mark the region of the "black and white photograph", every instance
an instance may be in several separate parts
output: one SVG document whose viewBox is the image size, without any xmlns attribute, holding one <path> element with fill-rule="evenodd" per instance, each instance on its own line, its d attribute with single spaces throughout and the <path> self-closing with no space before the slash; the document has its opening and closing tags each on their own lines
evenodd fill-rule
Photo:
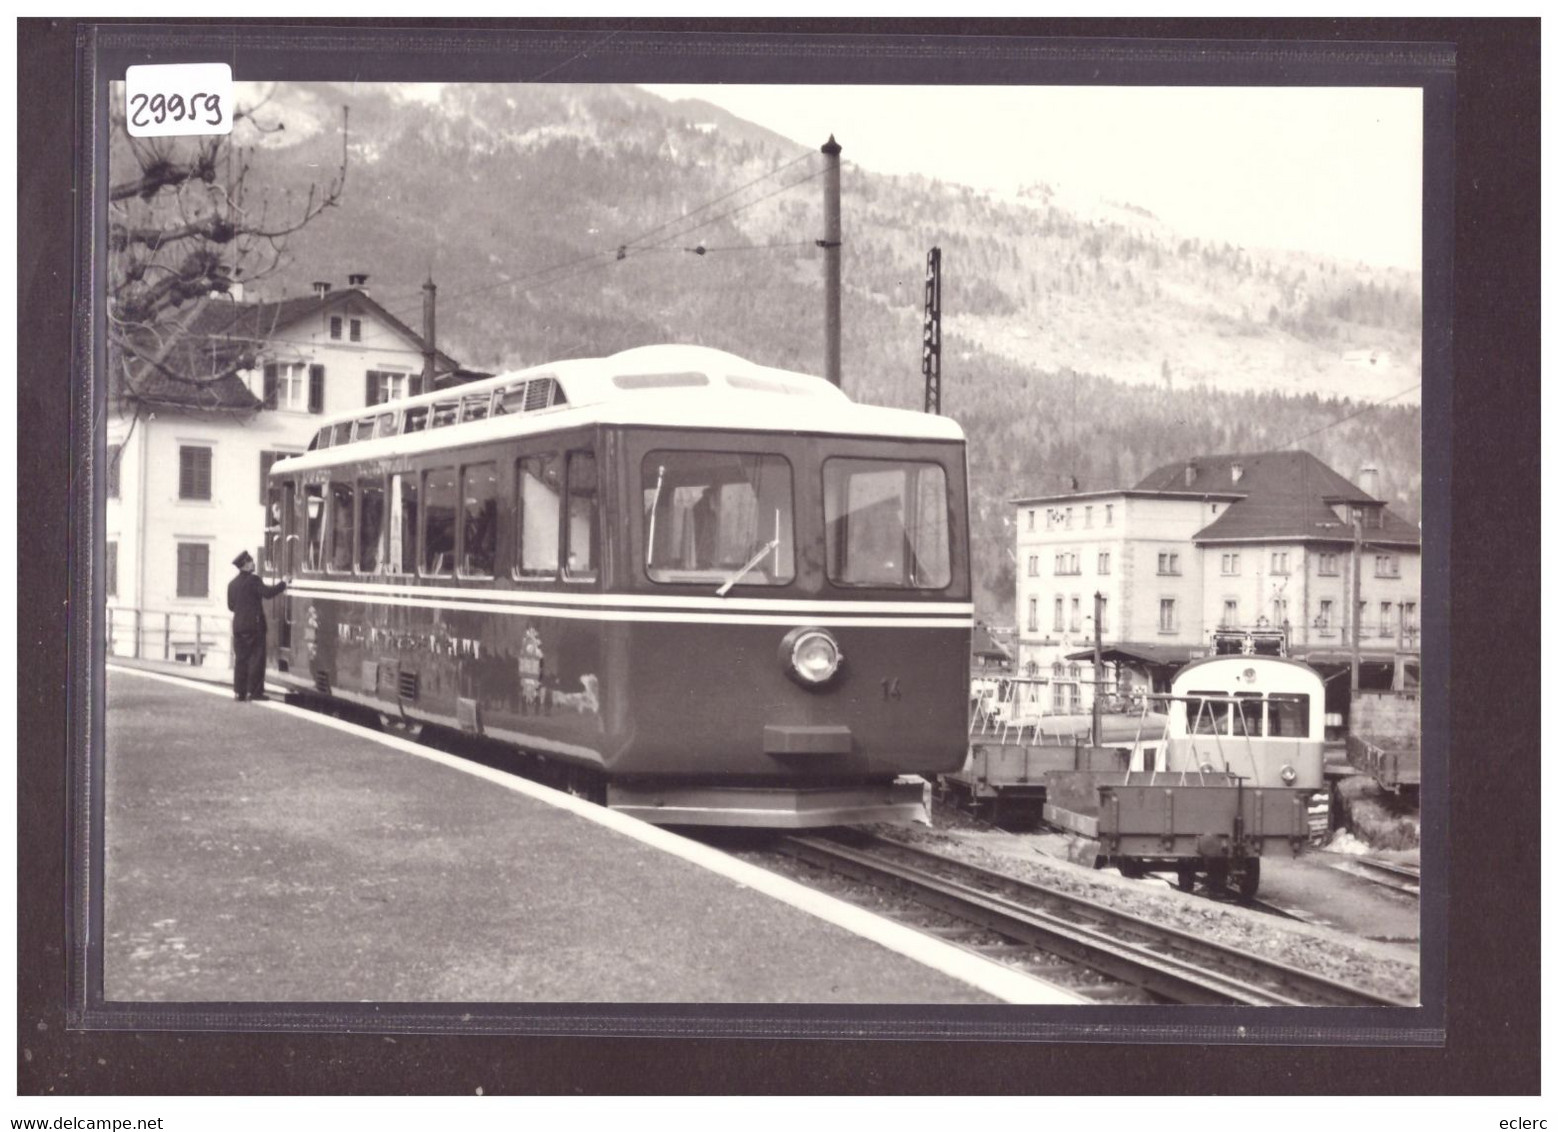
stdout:
<svg viewBox="0 0 1558 1132">
<path fill-rule="evenodd" d="M 145 134 L 187 103 L 113 83 L 107 124 L 101 640 L 104 658 L 101 991 L 105 1004 L 708 1004 L 1419 1007 L 1423 667 L 1444 631 L 1424 601 L 1424 98 L 1417 86 L 898 86 L 244 80 L 232 84 L 226 133 Z"/>
<path fill-rule="evenodd" d="M 486 1116 L 549 1118 L 525 1098 L 1094 1095 L 1178 1094 L 1163 1120 L 1247 1118 L 1252 1093 L 1372 1098 L 1527 1090 L 1536 1080 L 1539 661 L 1537 423 L 1535 21 L 809 19 L 21 20 L 19 49 L 18 1090 L 72 1127 L 174 1128 L 200 1098 L 294 1096 L 313 1117 L 445 1119 L 427 1104 L 350 1110 L 350 1097 L 472 1098 Z M 1261 1108 L 1272 1128 L 1326 1118 L 1323 1109 Z M 236 1104 L 238 1127 L 279 1112 Z"/>
</svg>

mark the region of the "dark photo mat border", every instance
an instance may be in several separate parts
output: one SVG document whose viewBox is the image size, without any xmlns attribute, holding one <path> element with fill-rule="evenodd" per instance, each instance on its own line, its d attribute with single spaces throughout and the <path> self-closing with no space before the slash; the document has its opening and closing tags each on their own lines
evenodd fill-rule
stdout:
<svg viewBox="0 0 1558 1132">
<path fill-rule="evenodd" d="M 1450 792 L 1425 790 L 1425 827 L 1485 834 L 1437 860 L 1455 898 L 1424 888 L 1424 1003 L 1410 1027 L 1365 1017 L 1317 1022 L 1313 1010 L 1240 1014 L 1248 1032 L 1181 1007 L 1137 1030 L 1114 1009 L 1107 1029 L 1079 1029 L 1103 1018 L 1068 1011 L 1025 1026 L 1004 1006 L 947 1018 L 888 1008 L 741 1008 L 518 1006 L 550 1038 L 402 1037 L 389 1047 L 378 1034 L 160 1033 L 155 1010 L 121 1018 L 92 994 L 90 935 L 65 947 L 67 914 L 83 908 L 80 866 L 100 861 L 101 814 L 86 813 L 60 773 L 84 729 L 95 627 L 65 608 L 92 609 L 86 558 L 94 527 L 82 469 L 90 436 L 90 397 L 59 380 L 88 341 L 71 314 L 87 309 L 67 270 L 72 248 L 71 163 L 59 126 L 91 103 L 71 23 L 23 21 L 19 57 L 22 347 L 19 485 L 19 701 L 23 708 L 19 776 L 19 1051 L 19 1092 L 205 1092 L 221 1073 L 224 1092 L 467 1091 L 468 1078 L 494 1091 L 732 1091 L 1248 1091 L 1263 1082 L 1286 1091 L 1454 1091 L 1525 1091 L 1537 1088 L 1535 965 L 1539 924 L 1534 857 L 1509 847 L 1507 830 L 1536 829 L 1536 664 L 1509 661 L 1536 647 L 1536 607 L 1535 511 L 1507 477 L 1536 468 L 1536 309 L 1537 279 L 1536 21 L 1346 21 L 808 23 L 597 21 L 493 29 L 499 40 L 532 30 L 553 49 L 499 59 L 437 46 L 474 42 L 467 23 L 436 37 L 425 23 L 379 33 L 413 60 L 352 55 L 353 76 L 320 73 L 328 50 L 361 49 L 368 27 L 208 25 L 188 59 L 213 59 L 211 43 L 227 43 L 238 77 L 475 81 L 1129 81 L 1143 81 L 1145 55 L 1197 82 L 1428 84 L 1425 156 L 1431 164 L 1454 98 L 1457 220 L 1454 342 L 1432 304 L 1449 300 L 1449 184 L 1432 184 L 1425 205 L 1424 433 L 1425 539 L 1474 571 L 1497 564 L 1504 603 L 1476 602 L 1480 577 L 1456 583 L 1424 562 L 1424 630 L 1444 629 L 1451 608 L 1476 611 L 1437 665 L 1425 656 L 1425 733 L 1443 735 L 1500 735 L 1496 748 L 1450 766 Z M 173 1005 L 162 1027 L 434 1030 L 472 1007 L 419 1011 L 430 1025 L 412 1026 L 399 1008 L 349 1016 L 326 1004 L 273 1010 Z M 1428 1039 L 1444 1025 L 1449 1044 L 1431 1049 L 1161 1047 L 1134 1051 L 1096 1041 L 1397 1044 Z M 1065 1046 L 937 1042 L 949 1037 L 1068 1040 Z M 132 44 L 145 28 L 101 24 L 104 41 Z M 922 1072 L 928 1041 L 940 1066 L 970 1065 L 963 1077 Z M 1095 43 L 1015 43 L 1009 36 L 1087 36 Z M 732 32 L 763 33 L 761 50 L 733 49 Z M 948 44 L 911 38 L 954 33 L 1002 38 Z M 78 1024 L 133 1027 L 141 1033 L 63 1032 Z M 889 1035 L 908 1041 L 846 1044 L 815 1039 Z M 1428 699 L 1449 668 L 1456 674 L 1451 698 Z M 1452 980 L 1430 954 L 1449 945 Z M 763 1034 L 761 1041 L 720 1042 L 718 1034 Z M 513 1031 L 511 1010 L 482 1021 Z M 62 858 L 71 813 L 75 858 Z M 587 1032 L 652 1036 L 579 1039 Z M 623 1065 L 605 1050 L 633 1051 Z"/>
<path fill-rule="evenodd" d="M 786 38 L 623 31 L 513 34 L 500 31 L 353 32 L 328 25 L 315 29 L 256 29 L 236 44 L 225 31 L 120 25 L 91 29 L 80 45 L 93 159 L 79 201 L 93 250 L 106 247 L 106 213 L 93 208 L 108 170 L 106 85 L 136 60 L 227 58 L 237 77 L 333 78 L 341 73 L 486 82 L 536 74 L 595 82 L 607 76 L 675 71 L 833 81 L 867 68 L 879 80 L 948 83 L 991 79 L 1144 84 L 1266 82 L 1280 69 L 1279 85 L 1420 85 L 1424 93 L 1426 217 L 1448 216 L 1453 52 L 1441 44 L 1270 44 L 969 37 L 935 42 L 887 35 L 856 43 L 834 36 Z M 104 870 L 102 709 L 100 697 L 71 746 L 92 828 L 70 831 L 77 850 L 72 888 L 77 929 L 71 958 L 73 1023 L 92 1028 L 141 1029 L 530 1033 L 534 1034 L 976 1038 L 1176 1042 L 1280 1042 L 1296 1044 L 1437 1044 L 1443 1040 L 1443 964 L 1442 871 L 1432 856 L 1443 848 L 1431 785 L 1425 805 L 1429 842 L 1420 1009 L 1312 1010 L 1094 1006 L 1022 1010 L 1001 1006 L 943 1008 L 855 1004 L 365 1003 L 114 1003 L 103 998 Z M 1449 239 L 1429 240 L 1423 261 L 1438 268 L 1425 279 L 1425 403 L 1428 414 L 1448 437 Z M 105 264 L 90 253 L 77 280 L 77 358 L 105 371 L 98 311 L 82 309 L 81 296 L 102 294 Z M 1422 605 L 1426 635 L 1443 640 L 1440 594 L 1447 572 L 1442 539 L 1430 538 Z M 102 626 L 93 626 L 75 654 L 94 666 L 71 673 L 74 684 L 100 695 Z M 105 410 L 103 385 L 77 387 L 78 435 L 93 436 Z M 1431 783 L 1443 781 L 1444 735 L 1429 704 L 1425 755 Z M 103 534 L 89 523 L 103 508 L 84 485 L 95 505 L 77 508 L 77 545 L 97 546 Z M 1431 522 L 1448 518 L 1447 498 L 1435 491 L 1430 458 L 1425 510 Z M 1447 657 L 1437 649 L 1424 658 L 1424 682 L 1444 685 Z M 101 610 L 102 596 L 77 577 L 78 609 Z"/>
</svg>

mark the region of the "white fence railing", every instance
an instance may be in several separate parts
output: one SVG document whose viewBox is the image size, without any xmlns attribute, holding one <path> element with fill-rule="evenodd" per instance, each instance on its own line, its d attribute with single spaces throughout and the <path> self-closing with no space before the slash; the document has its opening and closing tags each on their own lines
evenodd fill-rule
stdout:
<svg viewBox="0 0 1558 1132">
<path fill-rule="evenodd" d="M 109 605 L 106 611 L 107 655 L 212 666 L 232 667 L 231 615 L 183 611 L 150 610 Z"/>
</svg>

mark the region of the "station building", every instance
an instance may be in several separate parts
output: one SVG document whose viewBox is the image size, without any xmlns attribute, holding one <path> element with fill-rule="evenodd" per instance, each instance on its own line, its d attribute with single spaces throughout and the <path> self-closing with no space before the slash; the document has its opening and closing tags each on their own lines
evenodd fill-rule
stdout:
<svg viewBox="0 0 1558 1132">
<path fill-rule="evenodd" d="M 1127 698 L 1136 690 L 1163 691 L 1178 666 L 1213 651 L 1218 631 L 1281 638 L 1288 654 L 1330 674 L 1350 670 L 1356 629 L 1362 688 L 1414 687 L 1418 677 L 1421 540 L 1419 528 L 1395 515 L 1377 496 L 1378 472 L 1365 467 L 1356 485 L 1304 450 L 1202 457 L 1159 467 L 1128 490 L 1082 491 L 1015 499 L 1019 673 L 1046 680 L 1031 691 L 1025 713 L 1090 711 L 1094 684 L 1095 598 L 1107 696 Z"/>
<path fill-rule="evenodd" d="M 344 289 L 317 282 L 309 296 L 270 302 L 243 301 L 241 295 L 213 297 L 192 303 L 171 349 L 143 352 L 133 360 L 110 350 L 106 461 L 105 582 L 109 654 L 209 664 L 230 664 L 230 618 L 225 596 L 235 554 L 248 548 L 267 581 L 274 580 L 275 564 L 266 561 L 266 473 L 277 458 L 305 451 L 323 416 L 481 377 L 432 346 L 434 286 L 423 286 L 424 334 L 413 330 L 370 296 L 366 275 L 353 275 Z"/>
</svg>

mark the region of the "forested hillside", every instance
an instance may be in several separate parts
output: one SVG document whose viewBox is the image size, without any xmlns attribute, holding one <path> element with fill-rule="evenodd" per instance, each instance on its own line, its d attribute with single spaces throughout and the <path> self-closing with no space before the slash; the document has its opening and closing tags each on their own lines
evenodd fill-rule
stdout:
<svg viewBox="0 0 1558 1132">
<path fill-rule="evenodd" d="M 1065 201 L 1044 184 L 1006 201 L 947 182 L 870 174 L 850 164 L 844 137 L 844 387 L 855 399 L 919 408 L 922 274 L 930 246 L 944 250 L 943 409 L 968 431 L 974 490 L 975 566 L 982 612 L 1009 618 L 1012 587 L 1007 501 L 1016 495 L 1130 485 L 1155 466 L 1194 454 L 1303 446 L 1350 478 L 1367 462 L 1380 467 L 1384 495 L 1405 519 L 1420 517 L 1420 283 L 1417 274 L 1238 247 L 1170 229 L 1136 205 Z M 423 279 L 439 283 L 438 345 L 467 365 L 494 370 L 666 341 L 708 344 L 769 364 L 819 373 L 822 361 L 821 138 L 797 145 L 703 103 L 669 103 L 630 86 L 445 87 L 435 100 L 407 100 L 387 88 L 317 85 L 280 87 L 271 108 L 288 129 L 267 143 L 264 162 L 276 194 L 340 155 L 339 106 L 352 106 L 346 198 L 289 245 L 290 267 L 265 283 L 265 297 L 304 293 L 315 278 L 343 285 L 348 272 L 367 272 L 375 298 L 419 328 Z M 1406 394 L 1360 415 L 1365 403 Z"/>
</svg>

